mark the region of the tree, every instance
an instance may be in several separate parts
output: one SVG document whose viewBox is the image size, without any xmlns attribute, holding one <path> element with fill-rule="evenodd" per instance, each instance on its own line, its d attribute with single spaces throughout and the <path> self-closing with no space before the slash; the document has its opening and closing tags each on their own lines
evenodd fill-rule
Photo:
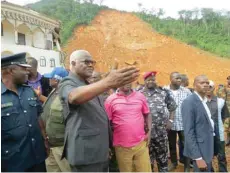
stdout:
<svg viewBox="0 0 230 173">
<path fill-rule="evenodd" d="M 99 5 L 101 6 L 103 4 L 104 0 L 99 0 Z"/>
<path fill-rule="evenodd" d="M 139 11 L 142 11 L 142 9 L 141 9 L 143 4 L 141 3 L 136 4 L 138 5 Z"/>
</svg>

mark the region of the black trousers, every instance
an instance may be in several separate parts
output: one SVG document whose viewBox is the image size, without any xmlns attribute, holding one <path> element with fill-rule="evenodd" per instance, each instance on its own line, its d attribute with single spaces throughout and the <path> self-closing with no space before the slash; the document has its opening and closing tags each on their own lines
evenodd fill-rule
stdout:
<svg viewBox="0 0 230 173">
<path fill-rule="evenodd" d="M 86 165 L 70 165 L 72 173 L 73 172 L 108 172 L 109 170 L 109 162 L 101 162 L 103 163 L 98 163 Z"/>
<path fill-rule="evenodd" d="M 183 153 L 184 145 L 184 133 L 183 131 L 179 131 L 169 130 L 168 133 L 169 146 L 170 152 L 170 157 L 172 164 L 177 165 L 178 165 L 177 156 L 177 133 L 179 137 L 179 139 L 181 142 L 181 148 Z M 189 172 L 190 170 L 190 159 L 184 156 L 183 157 L 179 159 L 184 160 L 184 172 Z"/>
<path fill-rule="evenodd" d="M 33 166 L 25 170 L 25 172 L 47 172 L 46 167 L 45 161 L 41 163 Z"/>
</svg>

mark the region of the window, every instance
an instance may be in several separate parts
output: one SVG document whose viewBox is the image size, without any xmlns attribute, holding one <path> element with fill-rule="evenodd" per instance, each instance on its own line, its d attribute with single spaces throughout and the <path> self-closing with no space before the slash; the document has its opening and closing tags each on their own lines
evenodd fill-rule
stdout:
<svg viewBox="0 0 230 173">
<path fill-rule="evenodd" d="M 25 34 L 21 33 L 18 33 L 18 44 L 21 45 L 26 45 Z"/>
<path fill-rule="evenodd" d="M 40 59 L 40 66 L 42 67 L 46 67 L 46 61 L 45 57 L 41 56 Z"/>
<path fill-rule="evenodd" d="M 3 36 L 3 24 L 1 22 L 1 36 Z"/>
<path fill-rule="evenodd" d="M 52 41 L 48 40 L 46 40 L 46 49 L 48 50 L 52 50 Z"/>
<path fill-rule="evenodd" d="M 50 67 L 55 67 L 55 59 L 53 58 L 51 59 L 50 60 Z"/>
</svg>

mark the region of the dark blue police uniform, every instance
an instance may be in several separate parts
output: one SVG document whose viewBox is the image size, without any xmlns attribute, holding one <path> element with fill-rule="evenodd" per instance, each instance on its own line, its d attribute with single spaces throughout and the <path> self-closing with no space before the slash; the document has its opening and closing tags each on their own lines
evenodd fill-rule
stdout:
<svg viewBox="0 0 230 173">
<path fill-rule="evenodd" d="M 42 136 L 38 120 L 39 116 L 42 111 L 42 107 L 35 93 L 32 88 L 26 85 L 22 85 L 18 87 L 18 94 L 12 91 L 7 89 L 3 82 L 1 84 L 1 163 L 2 171 L 6 171 L 21 172 L 28 170 L 30 168 L 40 164 L 45 161 L 46 157 L 46 152 L 44 144 L 44 140 Z"/>
</svg>

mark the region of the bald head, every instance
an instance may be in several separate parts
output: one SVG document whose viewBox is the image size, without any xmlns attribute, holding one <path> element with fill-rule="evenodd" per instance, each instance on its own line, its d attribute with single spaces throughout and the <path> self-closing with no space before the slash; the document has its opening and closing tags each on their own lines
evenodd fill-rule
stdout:
<svg viewBox="0 0 230 173">
<path fill-rule="evenodd" d="M 201 96 L 205 96 L 209 88 L 209 81 L 206 75 L 200 75 L 196 77 L 195 76 L 194 83 L 194 87 L 195 91 L 197 91 Z"/>
<path fill-rule="evenodd" d="M 70 56 L 70 66 L 71 66 L 73 61 L 79 60 L 92 59 L 92 57 L 88 51 L 84 50 L 77 50 L 73 52 L 72 53 Z"/>
<path fill-rule="evenodd" d="M 194 80 L 194 84 L 195 84 L 203 80 L 204 80 L 208 79 L 206 75 L 198 75 L 200 76 L 196 76 Z"/>
<path fill-rule="evenodd" d="M 88 51 L 84 50 L 75 50 L 70 56 L 70 71 L 73 73 L 77 74 L 80 78 L 84 80 L 88 80 L 89 77 L 91 77 L 94 70 L 94 67 L 96 63 L 93 59 L 92 61 L 92 57 Z"/>
</svg>

